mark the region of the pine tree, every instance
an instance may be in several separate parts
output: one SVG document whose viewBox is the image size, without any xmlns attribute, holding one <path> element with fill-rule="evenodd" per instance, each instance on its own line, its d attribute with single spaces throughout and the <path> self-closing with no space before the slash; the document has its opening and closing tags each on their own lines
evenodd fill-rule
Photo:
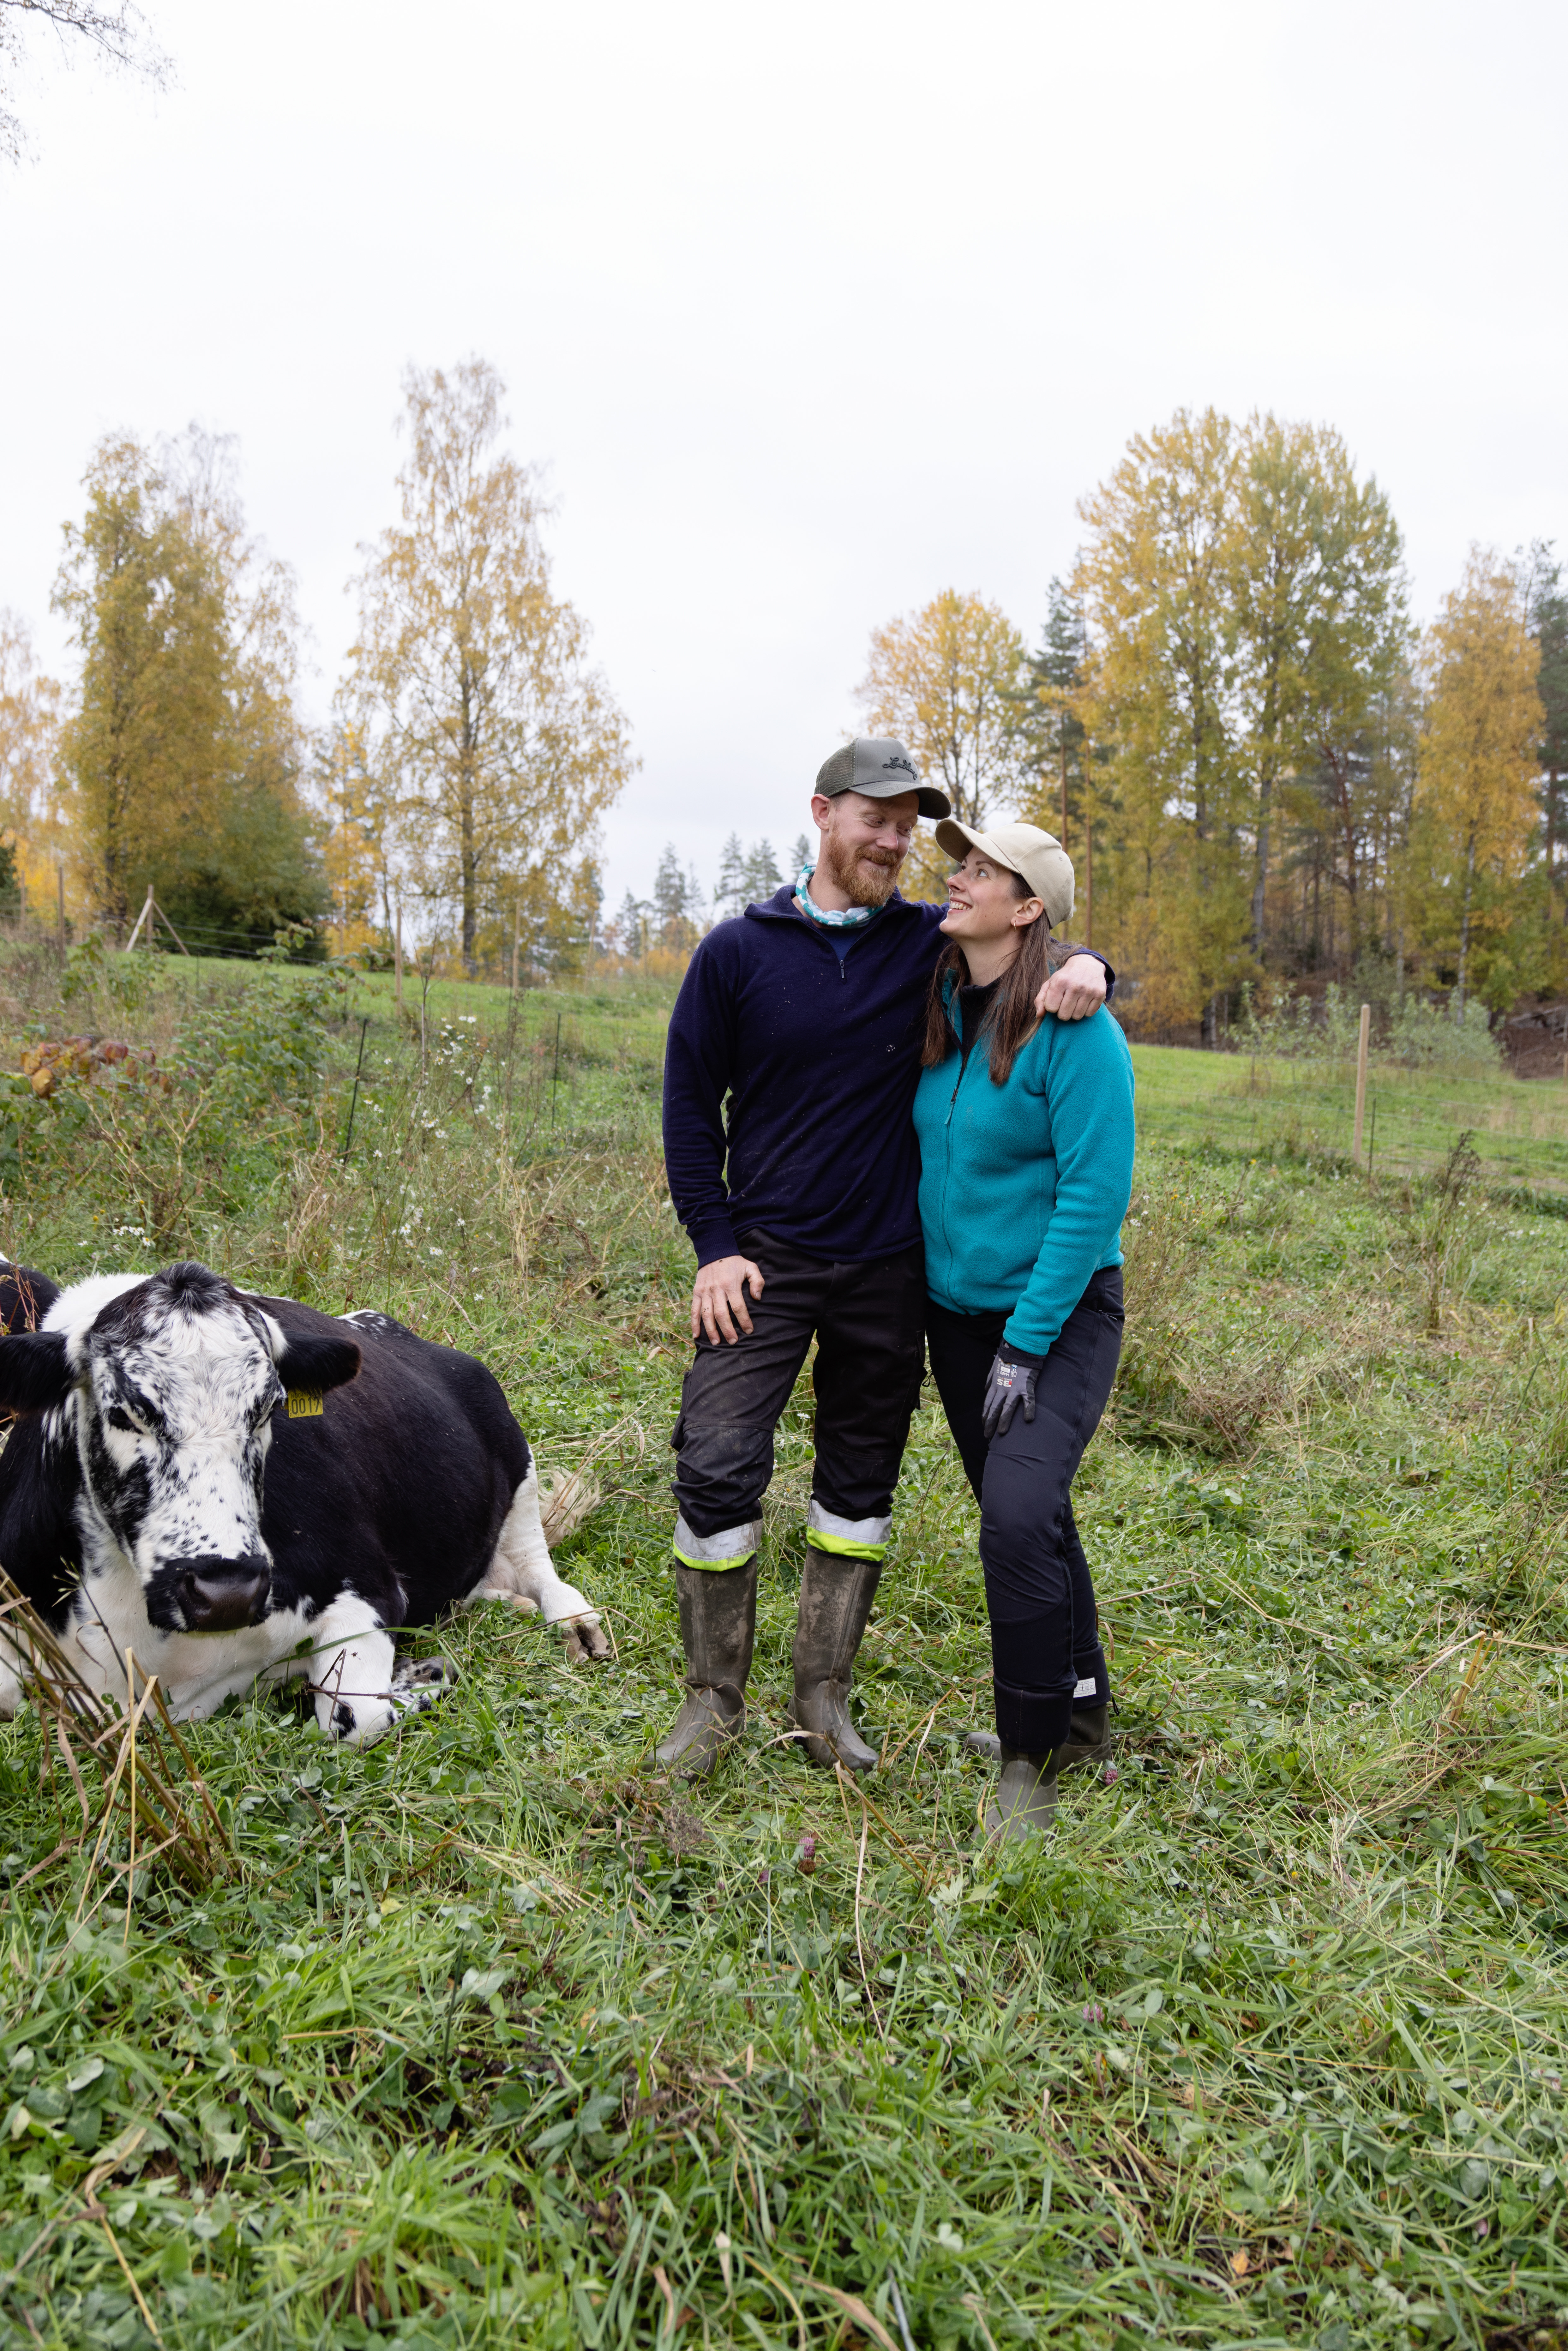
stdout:
<svg viewBox="0 0 1568 2351">
<path fill-rule="evenodd" d="M 1052 578 L 1048 590 L 1048 609 L 1039 650 L 1028 656 L 1026 681 L 1019 695 L 1016 726 L 1029 765 L 1040 780 L 1032 811 L 1041 824 L 1058 834 L 1071 855 L 1081 841 L 1087 815 L 1083 806 L 1085 732 L 1077 706 L 1086 678 L 1084 617 L 1081 606 L 1060 578 Z"/>
<path fill-rule="evenodd" d="M 758 903 L 771 896 L 784 878 L 779 872 L 771 844 L 765 839 L 753 844 L 745 859 L 744 882 L 746 903 Z"/>
<path fill-rule="evenodd" d="M 686 944 L 685 930 L 687 911 L 688 883 L 673 843 L 667 843 L 660 859 L 653 883 L 652 895 L 653 925 L 660 946 L 677 951 Z"/>
<path fill-rule="evenodd" d="M 619 952 L 627 959 L 640 961 L 647 951 L 652 911 L 646 903 L 639 900 L 629 888 L 615 919 L 614 928 Z"/>
<path fill-rule="evenodd" d="M 815 852 L 810 844 L 806 835 L 803 831 L 796 839 L 790 852 L 790 872 L 789 877 L 792 883 L 804 867 L 814 862 Z"/>
<path fill-rule="evenodd" d="M 721 918 L 732 918 L 740 914 L 746 904 L 746 878 L 744 854 L 738 835 L 732 833 L 724 844 L 714 896 L 716 909 Z"/>
</svg>

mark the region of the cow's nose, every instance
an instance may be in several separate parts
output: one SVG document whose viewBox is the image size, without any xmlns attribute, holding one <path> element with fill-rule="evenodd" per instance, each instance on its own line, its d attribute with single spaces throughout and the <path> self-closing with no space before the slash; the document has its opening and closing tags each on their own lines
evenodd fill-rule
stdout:
<svg viewBox="0 0 1568 2351">
<path fill-rule="evenodd" d="M 211 1555 L 188 1558 L 178 1563 L 177 1586 L 184 1624 L 190 1631 L 210 1633 L 237 1630 L 261 1622 L 270 1588 L 271 1563 L 263 1556 L 253 1555 L 232 1559 Z"/>
</svg>

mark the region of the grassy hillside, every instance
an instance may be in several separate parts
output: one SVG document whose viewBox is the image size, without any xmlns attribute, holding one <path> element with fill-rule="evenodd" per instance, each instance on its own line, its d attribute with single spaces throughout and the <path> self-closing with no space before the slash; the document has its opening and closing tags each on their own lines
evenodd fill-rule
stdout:
<svg viewBox="0 0 1568 2351">
<path fill-rule="evenodd" d="M 929 1391 L 904 1467 L 895 1545 L 862 1659 L 861 1706 L 885 1762 L 863 1789 L 811 1771 L 783 1736 L 810 1452 L 809 1383 L 787 1416 L 768 1518 L 752 1721 L 744 1748 L 706 1792 L 670 1792 L 640 1767 L 674 1707 L 681 1654 L 665 1544 L 690 1258 L 664 1196 L 655 1136 L 664 991 L 534 998 L 433 988 L 424 1050 L 383 984 L 183 968 L 127 1004 L 113 971 L 62 1007 L 54 967 L 15 956 L 0 974 L 5 1061 L 70 1032 L 152 1044 L 159 1056 L 11 1095 L 0 1248 L 57 1273 L 195 1252 L 255 1285 L 393 1311 L 494 1364 L 549 1474 L 593 1459 L 603 1499 L 559 1561 L 607 1613 L 616 1661 L 571 1672 L 538 1623 L 487 1612 L 414 1637 L 464 1675 L 441 1708 L 365 1755 L 329 1748 L 275 1699 L 241 1703 L 185 1734 L 234 1842 L 234 1865 L 204 1892 L 143 1871 L 128 1902 L 122 1840 L 91 1862 L 74 1790 L 28 1715 L 0 1729 L 0 2053 L 10 2092 L 0 2145 L 0 2342 L 34 2345 L 365 2345 L 1058 2346 L 1516 2345 L 1568 2342 L 1564 1694 L 1568 1460 L 1562 1090 L 1378 1081 L 1380 1166 L 1370 1184 L 1335 1155 L 1345 1093 L 1216 1057 L 1138 1050 L 1144 1147 L 1129 1239 L 1130 1338 L 1121 1390 L 1079 1486 L 1121 1697 L 1119 1775 L 1068 1780 L 1054 1836 L 999 1863 L 977 1835 L 985 1777 L 959 1743 L 986 1708 L 989 1662 L 972 1508 Z"/>
</svg>

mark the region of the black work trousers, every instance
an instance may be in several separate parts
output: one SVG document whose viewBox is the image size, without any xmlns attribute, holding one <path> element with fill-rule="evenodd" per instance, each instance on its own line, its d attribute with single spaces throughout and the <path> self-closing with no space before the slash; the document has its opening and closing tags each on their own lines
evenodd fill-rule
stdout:
<svg viewBox="0 0 1568 2351">
<path fill-rule="evenodd" d="M 1066 1739 L 1074 1698 L 1088 1707 L 1108 1700 L 1109 1678 L 1100 1641 L 1092 1579 L 1073 1518 L 1070 1492 L 1081 1458 L 1108 1401 L 1119 1356 L 1123 1322 L 1123 1283 L 1120 1267 L 1097 1271 L 1051 1347 L 1037 1376 L 1035 1420 L 1027 1424 L 1020 1405 L 1008 1430 L 987 1446 L 982 1425 L 983 1394 L 1008 1314 L 958 1315 L 927 1300 L 927 1339 L 933 1373 L 952 1432 L 981 1509 L 980 1551 L 991 1629 L 997 1728 L 1005 1744 L 1025 1753 L 1043 1753 Z"/>
<path fill-rule="evenodd" d="M 753 1330 L 732 1344 L 698 1336 L 672 1443 L 679 1458 L 672 1489 L 681 1511 L 674 1540 L 677 1556 L 696 1567 L 728 1567 L 757 1546 L 762 1498 L 774 1470 L 774 1435 L 814 1335 L 815 1458 L 807 1539 L 825 1551 L 879 1559 L 886 1547 L 894 1490 L 924 1370 L 925 1279 L 922 1246 L 872 1262 L 829 1264 L 753 1229 L 737 1237 L 741 1251 L 757 1262 L 765 1279 L 761 1300 L 747 1299 Z"/>
</svg>

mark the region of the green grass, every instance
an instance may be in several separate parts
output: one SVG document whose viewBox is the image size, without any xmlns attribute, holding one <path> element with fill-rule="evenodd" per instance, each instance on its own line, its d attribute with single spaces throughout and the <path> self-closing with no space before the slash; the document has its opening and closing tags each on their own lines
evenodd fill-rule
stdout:
<svg viewBox="0 0 1568 2351">
<path fill-rule="evenodd" d="M 1134 1046 L 1141 1138 L 1149 1143 L 1267 1153 L 1293 1150 L 1319 1156 L 1350 1154 L 1354 1130 L 1354 1066 L 1205 1052 L 1181 1048 Z M 1369 1068 L 1365 1148 L 1375 1175 L 1424 1174 L 1441 1165 L 1460 1134 L 1469 1130 L 1490 1182 L 1531 1186 L 1568 1198 L 1568 1085 L 1560 1081 L 1521 1081 L 1510 1075 L 1459 1077 L 1414 1071 L 1374 1060 Z"/>
<path fill-rule="evenodd" d="M 493 1363 L 549 1474 L 596 1455 L 604 1499 L 558 1557 L 607 1613 L 616 1661 L 572 1672 L 538 1622 L 487 1612 L 417 1637 L 463 1667 L 444 1704 L 365 1755 L 328 1747 L 274 1699 L 239 1704 L 186 1734 L 236 1844 L 233 1874 L 197 1898 L 144 1874 L 129 1909 L 114 1850 L 90 1886 L 80 1851 L 47 1862 L 80 1817 L 29 1716 L 0 1729 L 0 2342 L 133 2346 L 147 2336 L 135 2287 L 166 2345 L 824 2346 L 911 2336 L 918 2346 L 1387 2346 L 1568 2341 L 1568 1873 L 1563 1848 L 1568 1225 L 1528 1204 L 1552 1179 L 1551 1140 L 1486 1123 L 1526 1089 L 1437 1089 L 1379 1075 L 1414 1166 L 1439 1165 L 1468 1124 L 1487 1164 L 1457 1187 L 1350 1174 L 1321 1100 L 1244 1093 L 1246 1064 L 1139 1049 L 1144 1145 L 1130 1247 L 1126 1377 L 1078 1488 L 1121 1698 L 1119 1777 L 1071 1777 L 1051 1838 L 1002 1861 L 977 1835 L 986 1776 L 959 1741 L 987 1714 L 988 1656 L 972 1505 L 929 1400 L 905 1460 L 894 1557 L 863 1651 L 859 1699 L 885 1765 L 863 1790 L 811 1771 L 782 1737 L 811 1437 L 807 1384 L 787 1416 L 768 1515 L 752 1721 L 743 1748 L 706 1791 L 670 1792 L 639 1767 L 674 1708 L 681 1653 L 665 1544 L 690 1259 L 664 1196 L 655 1141 L 664 991 L 532 997 L 432 989 L 426 1068 L 379 979 L 338 1008 L 325 1077 L 304 1107 L 247 1123 L 240 1187 L 216 1122 L 177 1199 L 156 1155 L 117 1155 L 100 1115 L 30 1142 L 8 1190 L 0 1248 L 49 1269 L 152 1261 L 126 1242 L 162 1202 L 166 1244 L 328 1305 L 382 1303 Z M 10 981 L 15 1033 L 116 1023 L 51 1013 L 44 970 Z M 360 1017 L 371 1016 L 351 1155 L 341 1161 Z M 141 1010 L 173 1053 L 193 998 Z M 83 2186 L 120 2149 L 95 2216 Z"/>
</svg>

